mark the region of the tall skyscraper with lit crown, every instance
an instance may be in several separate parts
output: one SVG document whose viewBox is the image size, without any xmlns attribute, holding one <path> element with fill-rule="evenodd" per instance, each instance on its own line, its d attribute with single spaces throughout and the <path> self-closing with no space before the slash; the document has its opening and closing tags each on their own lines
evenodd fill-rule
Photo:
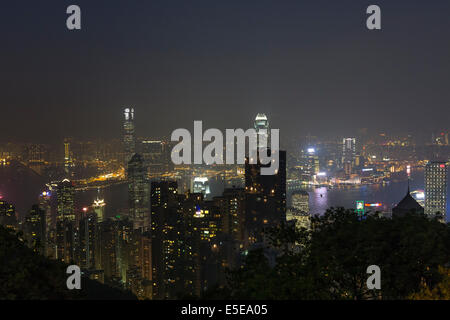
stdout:
<svg viewBox="0 0 450 320">
<path fill-rule="evenodd" d="M 123 140 L 125 157 L 125 164 L 129 163 L 128 162 L 134 154 L 136 150 L 135 134 L 134 113 L 134 108 L 128 107 L 124 109 L 123 136 Z"/>
<path fill-rule="evenodd" d="M 256 131 L 258 138 L 258 146 L 261 146 L 261 137 L 265 137 L 267 140 L 267 144 L 269 144 L 270 139 L 270 135 L 269 122 L 267 116 L 263 113 L 258 113 L 255 119 L 254 124 L 254 128 Z M 267 130 L 264 132 L 260 130 L 262 130 Z"/>
</svg>

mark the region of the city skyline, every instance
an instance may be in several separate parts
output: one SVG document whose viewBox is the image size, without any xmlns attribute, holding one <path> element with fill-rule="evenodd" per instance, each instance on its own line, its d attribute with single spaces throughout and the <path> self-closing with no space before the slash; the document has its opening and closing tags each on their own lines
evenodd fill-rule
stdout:
<svg viewBox="0 0 450 320">
<path fill-rule="evenodd" d="M 0 30 L 6 30 L 2 42 L 0 162 L 0 300 L 57 299 L 219 300 L 383 300 L 450 299 L 450 174 L 449 79 L 450 57 L 450 2 L 397 1 L 379 0 L 375 5 L 364 0 L 246 1 L 170 1 L 68 0 L 41 3 L 27 0 L 20 3 L 0 4 Z M 191 303 L 180 314 L 191 313 Z"/>
</svg>

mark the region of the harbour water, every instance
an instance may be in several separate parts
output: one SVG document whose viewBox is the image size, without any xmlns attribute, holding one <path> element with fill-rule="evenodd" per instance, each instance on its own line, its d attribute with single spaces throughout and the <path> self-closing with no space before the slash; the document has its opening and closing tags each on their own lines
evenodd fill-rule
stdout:
<svg viewBox="0 0 450 320">
<path fill-rule="evenodd" d="M 402 181 L 395 181 L 385 184 L 364 185 L 351 187 L 337 187 L 330 189 L 324 187 L 307 190 L 310 196 L 309 202 L 310 206 L 310 212 L 313 214 L 321 214 L 325 212 L 327 208 L 336 207 L 355 208 L 356 200 L 361 200 L 367 203 L 383 203 L 382 207 L 377 209 L 384 211 L 388 211 L 400 201 L 401 201 L 406 194 L 407 190 L 407 180 Z M 38 195 L 42 188 L 41 180 L 32 175 L 24 174 L 27 170 L 22 167 L 13 168 L 7 168 L 0 169 L 0 193 L 6 201 L 10 201 L 15 204 L 21 216 L 29 210 L 32 204 L 36 203 Z M 91 205 L 97 197 L 103 198 L 106 203 L 106 216 L 113 216 L 125 211 L 128 206 L 128 185 L 125 183 L 116 185 L 97 190 L 78 191 L 76 195 L 76 202 L 78 208 Z M 423 171 L 417 171 L 412 174 L 410 182 L 410 190 L 424 190 L 424 180 Z M 223 186 L 216 186 L 211 189 L 213 195 L 222 193 Z M 450 212 L 449 204 L 446 212 Z M 288 194 L 288 203 L 291 200 Z M 446 194 L 450 194 L 449 189 Z"/>
</svg>

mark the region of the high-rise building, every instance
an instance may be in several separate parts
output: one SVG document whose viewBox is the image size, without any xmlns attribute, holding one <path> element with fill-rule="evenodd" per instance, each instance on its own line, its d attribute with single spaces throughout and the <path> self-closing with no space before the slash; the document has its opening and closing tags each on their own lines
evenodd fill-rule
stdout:
<svg viewBox="0 0 450 320">
<path fill-rule="evenodd" d="M 348 163 L 352 165 L 354 164 L 354 160 L 356 156 L 356 139 L 354 138 L 343 138 L 342 151 L 342 166 L 343 168 L 346 163 Z"/>
<path fill-rule="evenodd" d="M 97 217 L 97 222 L 100 223 L 104 221 L 105 219 L 105 208 L 106 204 L 104 200 L 102 199 L 97 198 L 94 202 L 92 206 L 93 209 Z"/>
<path fill-rule="evenodd" d="M 168 170 L 169 159 L 166 156 L 166 150 L 165 145 L 162 141 L 158 140 L 144 140 L 141 142 L 142 154 L 146 166 L 148 169 L 148 171 L 151 176 L 156 176 L 160 175 Z"/>
<path fill-rule="evenodd" d="M 98 250 L 97 233 L 98 233 L 97 220 L 97 215 L 92 212 L 85 214 L 83 218 L 80 220 L 79 229 L 78 258 L 78 262 L 81 268 L 86 269 L 95 269 L 96 263 L 96 250 Z"/>
<path fill-rule="evenodd" d="M 124 287 L 126 286 L 127 274 L 129 268 L 135 263 L 132 255 L 133 239 L 133 234 L 136 232 L 133 229 L 133 222 L 126 217 L 120 216 L 116 216 L 108 219 L 102 223 L 100 225 L 98 236 L 99 249 L 95 256 L 101 261 L 100 265 L 104 272 L 105 278 L 112 282 Z"/>
<path fill-rule="evenodd" d="M 267 116 L 263 113 L 258 113 L 255 119 L 254 123 L 254 127 L 256 131 L 258 138 L 258 146 L 265 147 L 269 146 L 270 136 L 269 122 Z M 267 144 L 266 146 L 261 145 L 261 139 L 262 137 L 266 138 Z M 260 131 L 263 129 L 267 130 L 264 132 Z"/>
<path fill-rule="evenodd" d="M 12 229 L 17 231 L 18 226 L 17 223 L 16 214 L 14 205 L 0 199 L 0 225 L 1 225 L 7 228 Z"/>
<path fill-rule="evenodd" d="M 61 218 L 56 221 L 55 247 L 55 258 L 64 262 L 69 263 L 73 262 L 77 260 L 77 254 L 76 249 L 78 240 L 78 236 L 77 229 L 75 225 L 75 221 L 68 218 Z"/>
<path fill-rule="evenodd" d="M 319 173 L 320 169 L 320 165 L 319 160 L 318 153 L 317 149 L 313 147 L 308 147 L 305 154 L 306 156 L 307 161 L 306 172 L 311 176 L 313 176 Z"/>
<path fill-rule="evenodd" d="M 123 139 L 125 158 L 125 167 L 128 162 L 135 153 L 136 152 L 135 145 L 135 135 L 134 112 L 134 108 L 128 108 L 128 107 L 124 109 L 123 135 Z"/>
<path fill-rule="evenodd" d="M 432 161 L 426 165 L 425 170 L 425 214 L 432 216 L 439 212 L 442 216 L 444 222 L 446 218 L 447 194 L 447 182 L 448 168 L 446 162 Z"/>
<path fill-rule="evenodd" d="M 184 230 L 182 216 L 179 201 L 180 197 L 177 193 L 178 186 L 176 181 L 163 181 L 157 182 L 155 181 L 151 183 L 151 223 L 152 251 L 152 267 L 153 297 L 159 299 L 168 298 L 172 298 L 183 289 L 183 261 L 182 259 L 183 253 L 182 249 L 184 237 L 183 232 Z"/>
<path fill-rule="evenodd" d="M 150 201 L 149 192 L 149 183 L 147 179 L 147 171 L 144 165 L 143 159 L 140 155 L 135 153 L 128 163 L 128 185 L 129 207 L 129 215 L 134 224 L 134 229 L 148 230 L 149 226 L 149 214 L 150 208 L 149 199 Z"/>
<path fill-rule="evenodd" d="M 54 226 L 52 214 L 51 197 L 51 192 L 49 191 L 43 191 L 39 196 L 39 206 L 41 209 L 45 211 L 45 215 L 46 215 L 45 219 L 46 223 L 46 229 L 48 233 L 53 226 Z"/>
<path fill-rule="evenodd" d="M 303 190 L 299 190 L 292 193 L 291 200 L 291 207 L 305 213 L 309 213 L 309 193 Z"/>
<path fill-rule="evenodd" d="M 28 241 L 29 246 L 34 250 L 43 254 L 46 252 L 46 212 L 37 205 L 33 205 L 27 218 L 26 216 L 24 230 L 25 228 L 25 234 Z"/>
<path fill-rule="evenodd" d="M 210 189 L 208 179 L 207 177 L 195 177 L 193 180 L 192 187 L 193 193 L 202 193 L 205 197 L 209 196 L 210 192 Z"/>
<path fill-rule="evenodd" d="M 245 165 L 245 181 L 246 207 L 245 211 L 246 215 L 245 222 L 247 235 L 245 245 L 250 245 L 264 240 L 264 229 L 268 227 L 273 227 L 285 221 L 286 217 L 286 151 L 279 151 L 279 168 L 276 174 L 272 175 L 261 175 L 261 168 L 270 165 L 264 165 L 260 163 L 259 158 L 257 164 L 250 164 L 248 158 L 246 158 Z"/>
<path fill-rule="evenodd" d="M 75 247 L 77 242 L 77 238 L 75 220 L 74 189 L 72 182 L 67 179 L 65 179 L 57 184 L 57 210 L 56 223 L 55 246 L 55 252 L 54 256 L 58 259 L 67 263 L 76 260 L 76 254 Z"/>
<path fill-rule="evenodd" d="M 75 216 L 74 193 L 74 186 L 72 182 L 67 179 L 65 179 L 57 184 L 57 220 L 67 219 L 71 221 L 75 221 Z"/>
<path fill-rule="evenodd" d="M 245 236 L 244 232 L 245 214 L 245 190 L 242 188 L 226 188 L 221 197 L 215 197 L 214 201 L 221 211 L 222 227 L 223 233 L 228 235 L 235 241 L 240 245 L 244 242 L 244 238 Z"/>
<path fill-rule="evenodd" d="M 72 155 L 71 144 L 70 139 L 66 138 L 64 141 L 64 166 L 66 174 L 69 175 L 72 167 L 73 167 L 73 162 Z"/>
</svg>

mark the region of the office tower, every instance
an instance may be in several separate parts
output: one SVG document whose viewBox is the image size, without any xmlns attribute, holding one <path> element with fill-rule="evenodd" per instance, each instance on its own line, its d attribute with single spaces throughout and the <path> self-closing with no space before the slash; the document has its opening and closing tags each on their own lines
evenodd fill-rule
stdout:
<svg viewBox="0 0 450 320">
<path fill-rule="evenodd" d="M 46 211 L 45 212 L 46 229 L 48 233 L 53 227 L 54 226 L 52 213 L 51 198 L 51 192 L 49 191 L 43 191 L 39 196 L 39 206 L 42 210 Z"/>
<path fill-rule="evenodd" d="M 319 160 L 318 153 L 316 149 L 316 148 L 309 147 L 306 151 L 307 165 L 306 170 L 309 175 L 312 176 L 316 175 L 320 170 Z"/>
<path fill-rule="evenodd" d="M 44 254 L 46 251 L 46 212 L 37 205 L 33 205 L 28 216 L 26 217 L 24 226 L 25 236 L 27 240 L 30 247 L 37 252 Z"/>
<path fill-rule="evenodd" d="M 136 295 L 150 299 L 152 298 L 152 266 L 151 237 L 149 232 L 142 233 L 138 230 L 135 230 L 132 235 L 131 244 L 130 261 L 130 265 L 132 265 L 129 270 L 130 277 L 127 275 L 128 286 Z M 129 281 L 131 277 L 133 281 Z"/>
<path fill-rule="evenodd" d="M 75 191 L 72 182 L 67 179 L 65 179 L 57 184 L 57 221 L 60 220 L 67 219 L 71 221 L 75 221 L 75 216 L 74 193 Z"/>
<path fill-rule="evenodd" d="M 126 288 L 130 290 L 140 299 L 152 299 L 153 285 L 152 281 L 151 256 L 151 238 L 148 232 L 143 233 L 139 230 L 134 230 L 131 234 L 127 244 L 128 248 L 128 267 L 126 273 Z"/>
<path fill-rule="evenodd" d="M 7 202 L 0 199 L 0 225 L 5 226 L 3 227 L 8 228 L 17 231 L 18 229 L 17 221 L 16 216 L 15 207 L 11 204 Z"/>
<path fill-rule="evenodd" d="M 87 212 L 80 221 L 79 228 L 79 234 L 78 241 L 79 239 L 78 250 L 78 263 L 81 268 L 86 269 L 95 269 L 96 264 L 95 257 L 96 259 L 97 241 L 97 234 L 98 230 L 97 219 L 97 215 L 93 212 Z"/>
<path fill-rule="evenodd" d="M 55 252 L 54 256 L 58 259 L 67 263 L 76 260 L 76 255 L 75 246 L 77 242 L 77 238 L 75 220 L 74 189 L 74 185 L 67 179 L 65 179 L 58 183 L 56 188 L 57 192 L 57 210 L 56 223 L 55 246 Z"/>
<path fill-rule="evenodd" d="M 270 135 L 269 122 L 265 114 L 261 113 L 258 113 L 255 119 L 254 124 L 254 128 L 256 131 L 258 138 L 258 146 L 261 147 L 266 147 L 270 145 Z M 267 144 L 268 145 L 262 146 L 260 140 L 262 137 L 266 138 Z M 265 133 L 260 130 L 265 129 L 266 131 Z"/>
<path fill-rule="evenodd" d="M 228 235 L 240 246 L 244 241 L 245 235 L 244 231 L 245 231 L 245 188 L 226 188 L 221 197 L 214 197 L 213 201 L 219 208 L 221 212 L 221 227 L 224 234 Z"/>
<path fill-rule="evenodd" d="M 229 244 L 231 244 L 229 237 L 223 237 L 222 222 L 222 210 L 217 205 L 215 201 L 205 201 L 197 194 L 189 194 L 186 201 L 192 203 L 186 207 L 191 208 L 195 202 L 195 211 L 194 215 L 190 214 L 184 216 L 184 220 L 190 220 L 190 232 L 185 235 L 185 240 L 193 254 L 187 256 L 184 264 L 191 264 L 194 272 L 190 274 L 192 278 L 194 285 L 190 288 L 194 294 L 199 295 L 219 282 L 221 273 L 225 274 L 225 266 L 229 260 Z M 190 269 L 186 269 L 186 273 L 189 274 Z M 193 260 L 189 258 L 193 255 Z"/>
<path fill-rule="evenodd" d="M 142 157 L 143 155 L 145 165 L 148 169 L 149 174 L 152 176 L 156 176 L 160 175 L 168 170 L 168 161 L 170 161 L 166 156 L 165 146 L 163 142 L 158 140 L 143 140 L 141 144 L 142 152 Z"/>
<path fill-rule="evenodd" d="M 292 193 L 291 200 L 291 207 L 305 213 L 309 213 L 309 193 L 303 190 L 299 190 Z"/>
<path fill-rule="evenodd" d="M 105 208 L 106 204 L 103 199 L 101 199 L 97 198 L 94 202 L 92 206 L 93 209 L 97 217 L 97 222 L 100 223 L 104 221 L 106 217 L 105 216 Z"/>
<path fill-rule="evenodd" d="M 194 177 L 192 187 L 193 193 L 202 193 L 204 196 L 205 197 L 209 195 L 210 193 L 210 189 L 208 179 L 207 177 Z"/>
<path fill-rule="evenodd" d="M 286 151 L 279 151 L 279 168 L 277 173 L 273 175 L 261 175 L 261 168 L 269 165 L 262 165 L 258 159 L 257 164 L 250 164 L 247 157 L 245 163 L 245 170 L 246 216 L 245 221 L 247 236 L 245 242 L 247 246 L 264 240 L 264 229 L 278 225 L 286 220 Z"/>
<path fill-rule="evenodd" d="M 147 173 L 143 159 L 139 154 L 134 154 L 128 164 L 128 185 L 129 207 L 129 215 L 133 222 L 135 229 L 147 230 L 149 227 L 149 183 L 147 179 Z"/>
<path fill-rule="evenodd" d="M 342 166 L 343 168 L 346 163 L 353 165 L 355 157 L 356 157 L 356 139 L 354 138 L 343 138 L 342 147 Z"/>
<path fill-rule="evenodd" d="M 188 266 L 183 262 L 185 243 L 184 231 L 186 230 L 183 224 L 183 218 L 179 201 L 182 196 L 177 195 L 177 183 L 174 181 L 151 182 L 151 225 L 152 247 L 152 280 L 154 284 L 153 297 L 158 299 L 169 298 L 174 298 L 179 294 L 184 291 L 184 268 Z"/>
<path fill-rule="evenodd" d="M 135 253 L 134 264 L 129 269 L 127 276 L 128 285 L 134 294 L 135 293 L 138 299 L 153 299 L 152 267 L 151 246 L 151 238 L 149 233 L 139 233 L 134 239 L 134 247 Z"/>
<path fill-rule="evenodd" d="M 135 136 L 134 113 L 134 108 L 125 108 L 124 111 L 123 134 L 123 139 L 125 158 L 125 169 L 128 162 L 136 151 L 135 146 Z"/>
<path fill-rule="evenodd" d="M 60 260 L 66 263 L 71 263 L 77 260 L 76 246 L 78 239 L 77 229 L 75 225 L 75 221 L 67 218 L 57 219 L 56 225 L 55 246 L 55 251 L 56 251 L 54 255 L 56 259 Z"/>
<path fill-rule="evenodd" d="M 70 171 L 73 166 L 73 161 L 72 157 L 71 144 L 70 139 L 67 139 L 67 137 L 64 141 L 64 166 L 66 174 L 70 174 Z"/>
<path fill-rule="evenodd" d="M 104 276 L 111 284 L 125 287 L 127 274 L 129 267 L 133 265 L 132 252 L 134 230 L 133 229 L 133 222 L 126 217 L 117 216 L 108 219 L 101 224 L 98 233 L 98 240 L 99 246 L 97 256 L 99 256 L 101 268 L 104 270 Z"/>
<path fill-rule="evenodd" d="M 443 221 L 446 221 L 447 191 L 447 178 L 448 170 L 447 166 L 445 162 L 432 161 L 427 164 L 425 168 L 425 214 L 432 216 L 439 212 L 441 214 Z"/>
</svg>

